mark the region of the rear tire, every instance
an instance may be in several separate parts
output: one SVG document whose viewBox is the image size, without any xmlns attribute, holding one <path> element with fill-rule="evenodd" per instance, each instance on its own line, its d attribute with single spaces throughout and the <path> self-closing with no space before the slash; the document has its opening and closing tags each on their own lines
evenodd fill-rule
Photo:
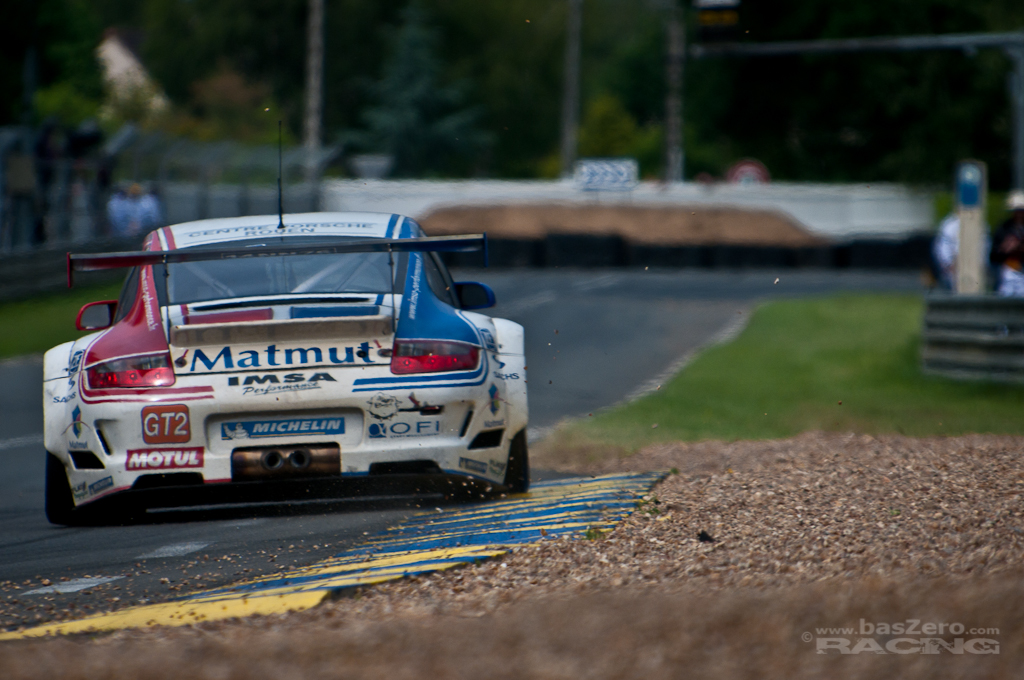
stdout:
<svg viewBox="0 0 1024 680">
<path fill-rule="evenodd" d="M 66 525 L 74 525 L 76 517 L 75 506 L 65 467 L 57 457 L 47 451 L 46 465 L 45 492 L 45 511 L 47 519 L 53 524 Z"/>
<path fill-rule="evenodd" d="M 515 435 L 511 441 L 504 484 L 510 493 L 523 493 L 529 490 L 530 482 L 528 452 L 526 430 L 524 429 Z"/>
</svg>

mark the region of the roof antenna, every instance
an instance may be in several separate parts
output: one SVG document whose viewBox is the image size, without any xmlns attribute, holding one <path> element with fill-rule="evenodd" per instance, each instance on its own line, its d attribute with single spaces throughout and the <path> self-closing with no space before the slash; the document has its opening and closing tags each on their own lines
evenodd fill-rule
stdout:
<svg viewBox="0 0 1024 680">
<path fill-rule="evenodd" d="M 282 170 L 283 166 L 282 157 L 282 122 L 279 118 L 279 159 L 278 188 L 278 205 L 279 223 L 277 227 L 279 229 L 284 229 L 283 216 L 283 205 L 282 182 Z"/>
</svg>

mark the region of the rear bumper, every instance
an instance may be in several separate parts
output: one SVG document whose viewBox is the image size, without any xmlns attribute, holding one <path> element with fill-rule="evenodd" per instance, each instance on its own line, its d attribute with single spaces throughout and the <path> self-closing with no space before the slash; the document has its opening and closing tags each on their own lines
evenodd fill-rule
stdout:
<svg viewBox="0 0 1024 680">
<path fill-rule="evenodd" d="M 351 475 L 334 478 L 287 479 L 265 481 L 247 481 L 216 483 L 189 482 L 185 480 L 169 480 L 168 485 L 123 489 L 79 507 L 88 512 L 111 519 L 123 516 L 126 520 L 145 510 L 162 509 L 185 509 L 198 506 L 281 504 L 285 510 L 296 503 L 358 500 L 371 501 L 429 500 L 435 502 L 446 500 L 481 500 L 501 494 L 506 490 L 500 485 L 458 474 L 439 472 L 432 474 L 395 474 Z"/>
<path fill-rule="evenodd" d="M 503 482 L 511 438 L 527 424 L 524 357 L 495 355 L 488 362 L 501 361 L 507 374 L 483 376 L 474 385 L 439 385 L 440 376 L 424 376 L 416 386 L 358 392 L 356 382 L 362 379 L 397 379 L 384 368 L 291 372 L 286 370 L 180 378 L 174 389 L 194 390 L 202 398 L 186 399 L 177 393 L 147 392 L 100 400 L 80 394 L 80 381 L 55 380 L 46 382 L 46 448 L 66 465 L 76 506 L 89 505 L 125 492 L 156 493 L 157 487 L 139 489 L 140 480 L 187 473 L 197 482 L 189 486 L 219 488 L 245 481 L 233 468 L 234 453 L 242 449 L 279 448 L 286 456 L 300 448 L 333 446 L 341 451 L 340 471 L 331 473 L 342 494 L 359 485 L 348 481 L 372 475 L 374 465 L 432 461 L 441 472 L 493 486 Z M 277 377 L 277 385 L 311 384 L 314 388 L 296 392 L 245 393 L 247 379 L 252 375 Z M 289 382 L 302 377 L 306 383 Z"/>
</svg>

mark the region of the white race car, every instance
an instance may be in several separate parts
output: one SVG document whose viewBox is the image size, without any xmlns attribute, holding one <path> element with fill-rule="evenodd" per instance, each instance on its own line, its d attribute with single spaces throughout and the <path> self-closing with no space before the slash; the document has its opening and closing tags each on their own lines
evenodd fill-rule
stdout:
<svg viewBox="0 0 1024 680">
<path fill-rule="evenodd" d="M 47 518 L 57 524 L 129 518 L 138 508 L 353 493 L 402 479 L 415 482 L 419 491 L 519 492 L 528 489 L 527 401 L 523 327 L 466 310 L 493 306 L 494 293 L 482 283 L 454 283 L 436 252 L 487 248 L 484 235 L 428 238 L 413 220 L 397 215 L 370 213 L 311 213 L 204 220 L 162 228 L 147 235 L 142 252 L 69 256 L 69 272 L 131 267 L 118 301 L 90 302 L 77 316 L 80 330 L 101 330 L 45 353 L 44 384 Z"/>
</svg>

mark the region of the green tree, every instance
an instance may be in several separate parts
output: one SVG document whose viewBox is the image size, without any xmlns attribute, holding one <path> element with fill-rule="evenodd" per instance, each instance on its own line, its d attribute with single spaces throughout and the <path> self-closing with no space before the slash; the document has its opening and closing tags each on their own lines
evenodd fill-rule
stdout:
<svg viewBox="0 0 1024 680">
<path fill-rule="evenodd" d="M 0 87 L 8 95 L 0 100 L 0 124 L 20 122 L 23 115 L 24 70 L 25 60 L 30 48 L 34 48 L 36 61 L 36 95 L 33 102 L 43 109 L 35 111 L 35 117 L 53 114 L 63 118 L 65 123 L 73 124 L 95 112 L 102 94 L 102 83 L 94 52 L 102 34 L 101 21 L 88 0 L 36 0 L 32 2 L 6 2 L 0 10 L 0 41 L 3 45 L 0 55 Z"/>
<path fill-rule="evenodd" d="M 877 53 L 689 61 L 687 71 L 687 144 L 702 151 L 698 159 L 689 155 L 688 174 L 704 170 L 719 173 L 740 156 L 754 156 L 765 162 L 776 178 L 818 181 L 895 181 L 947 183 L 955 160 L 971 155 L 988 160 L 993 186 L 1006 186 L 1009 179 L 1009 113 L 1006 91 L 1007 59 L 997 50 L 981 50 L 974 56 L 958 52 Z M 773 0 L 742 5 L 743 36 L 757 42 L 785 40 L 1019 30 L 1024 26 L 1024 4 L 1011 0 L 895 0 L 884 4 L 845 0 L 817 4 L 808 0 Z"/>
<path fill-rule="evenodd" d="M 384 68 L 383 79 L 374 87 L 380 102 L 366 111 L 370 143 L 394 157 L 394 174 L 407 176 L 472 168 L 472 155 L 481 151 L 487 145 L 488 137 L 476 129 L 478 110 L 464 107 L 465 100 L 461 86 L 442 84 L 441 65 L 436 55 L 437 33 L 427 25 L 424 11 L 413 3 L 403 13 L 403 23 L 395 38 L 393 51 Z"/>
<path fill-rule="evenodd" d="M 642 175 L 649 176 L 656 175 L 661 166 L 663 137 L 660 125 L 653 122 L 641 128 L 619 99 L 610 94 L 604 94 L 590 101 L 585 111 L 579 132 L 578 149 L 580 157 L 631 157 L 638 160 Z"/>
<path fill-rule="evenodd" d="M 93 0 L 99 8 L 105 24 L 138 32 L 143 37 L 141 52 L 144 64 L 178 108 L 197 118 L 208 108 L 196 99 L 195 84 L 214 78 L 224 67 L 240 75 L 249 86 L 269 88 L 268 97 L 278 106 L 287 128 L 296 136 L 301 129 L 305 78 L 306 20 L 309 0 Z M 376 81 L 385 55 L 385 38 L 388 26 L 397 21 L 398 3 L 372 0 L 326 0 L 325 31 L 325 56 L 324 127 L 329 136 L 361 124 L 363 111 L 370 103 L 372 84 Z"/>
<path fill-rule="evenodd" d="M 270 87 L 264 84 L 247 82 L 243 76 L 226 64 L 222 64 L 217 72 L 192 84 L 192 95 L 188 107 L 179 107 L 160 121 L 161 127 L 174 134 L 208 142 L 228 139 L 253 144 L 276 144 L 278 139 L 278 121 L 282 117 L 279 108 L 270 95 Z M 292 135 L 286 134 L 287 141 L 292 141 Z"/>
<path fill-rule="evenodd" d="M 886 53 L 783 58 L 687 60 L 685 102 L 687 177 L 706 171 L 721 175 L 733 161 L 749 155 L 763 160 L 777 179 L 824 181 L 895 181 L 947 183 L 955 160 L 971 155 L 988 161 L 992 186 L 1005 189 L 1009 180 L 1010 114 L 1006 90 L 1007 59 L 998 50 L 981 50 L 974 56 L 956 52 Z M 215 79 L 224 67 L 277 103 L 293 136 L 299 134 L 303 104 L 307 0 L 38 0 L 0 5 L 0 87 L 9 94 L 0 104 L 0 123 L 20 120 L 23 62 L 27 46 L 36 41 L 40 63 L 37 108 L 70 120 L 84 116 L 103 94 L 93 53 L 105 27 L 116 27 L 140 34 L 142 61 L 178 108 L 199 121 L 213 108 L 198 99 L 194 85 Z M 415 0 L 431 20 L 434 83 L 446 97 L 453 83 L 467 84 L 440 117 L 475 110 L 472 128 L 490 134 L 488 152 L 449 150 L 406 167 L 405 172 L 485 173 L 507 177 L 535 177 L 546 159 L 558 149 L 567 2 L 563 0 Z M 786 40 L 1024 29 L 1024 4 L 1017 0 L 893 0 L 885 4 L 853 0 L 759 0 L 742 4 L 743 39 L 760 42 Z M 664 125 L 665 3 L 642 0 L 586 0 L 583 19 L 582 102 L 613 96 L 646 136 L 651 161 L 640 159 L 646 175 L 662 164 L 656 131 Z M 344 135 L 408 95 L 395 91 L 387 107 L 381 88 L 410 0 L 326 0 L 324 122 L 328 137 Z M 695 15 L 686 0 L 679 0 L 687 9 L 692 42 Z"/>
</svg>

